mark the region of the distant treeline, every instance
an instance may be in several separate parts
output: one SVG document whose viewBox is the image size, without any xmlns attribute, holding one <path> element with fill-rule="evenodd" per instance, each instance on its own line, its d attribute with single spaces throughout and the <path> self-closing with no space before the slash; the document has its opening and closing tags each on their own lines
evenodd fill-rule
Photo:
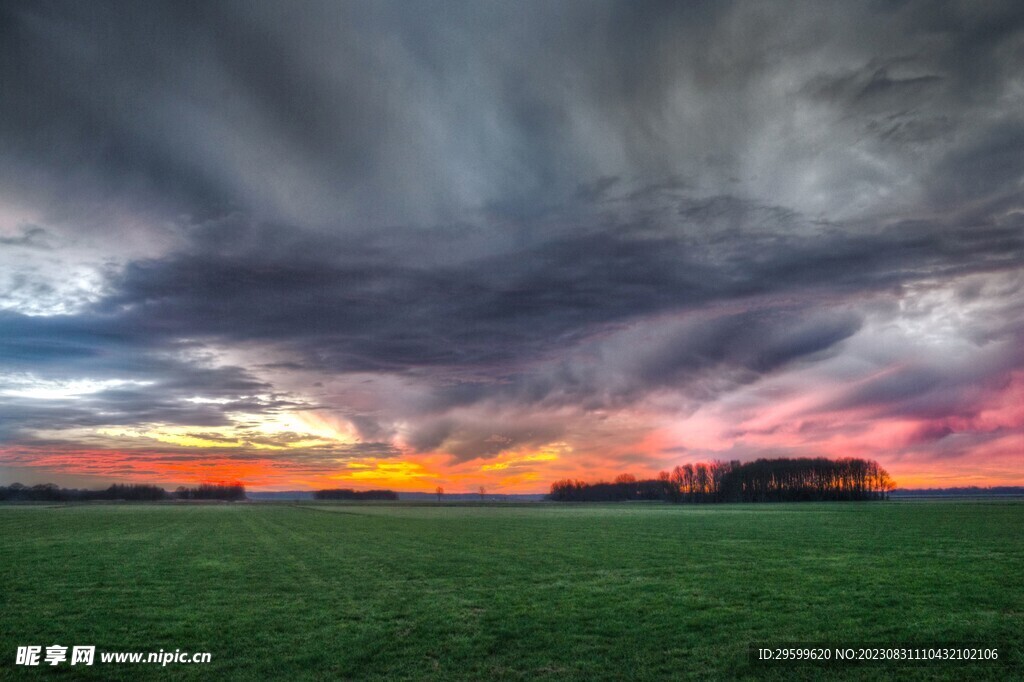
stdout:
<svg viewBox="0 0 1024 682">
<path fill-rule="evenodd" d="M 398 500 L 398 494 L 390 490 L 376 490 L 358 491 L 351 489 L 325 489 L 314 492 L 314 499 L 323 500 Z"/>
<path fill-rule="evenodd" d="M 193 488 L 181 487 L 176 489 L 173 496 L 178 499 L 197 500 L 223 500 L 234 501 L 247 499 L 244 485 L 237 483 L 219 484 L 205 483 Z"/>
<path fill-rule="evenodd" d="M 173 499 L 208 500 L 243 500 L 246 496 L 244 487 L 241 483 L 219 484 L 202 484 L 195 488 L 179 487 L 171 494 L 159 486 L 139 484 L 116 484 L 101 490 L 92 490 L 61 488 L 52 483 L 29 486 L 16 483 L 6 487 L 0 486 L 0 501 L 50 501 L 55 502 L 78 501 L 155 501 Z"/>
<path fill-rule="evenodd" d="M 552 484 L 549 499 L 556 501 L 604 501 L 659 500 L 681 503 L 859 500 L 883 500 L 894 487 L 889 474 L 874 461 L 854 458 L 832 460 L 824 458 L 780 458 L 741 463 L 737 461 L 688 464 L 675 467 L 671 472 L 661 472 L 657 479 L 639 480 L 628 474 L 621 475 L 612 482 L 586 483 L 582 481 L 562 480 Z"/>
</svg>

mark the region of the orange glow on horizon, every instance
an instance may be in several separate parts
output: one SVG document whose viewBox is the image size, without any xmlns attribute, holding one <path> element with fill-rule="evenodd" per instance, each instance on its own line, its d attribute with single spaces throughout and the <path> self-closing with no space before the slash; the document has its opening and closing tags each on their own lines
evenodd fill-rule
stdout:
<svg viewBox="0 0 1024 682">
<path fill-rule="evenodd" d="M 487 457 L 463 460 L 442 451 L 422 453 L 407 451 L 395 457 L 335 455 L 300 442 L 269 449 L 187 433 L 216 433 L 167 428 L 156 433 L 178 446 L 163 451 L 151 428 L 124 433 L 143 436 L 153 446 L 137 449 L 0 447 L 0 463 L 9 484 L 18 479 L 18 470 L 39 483 L 48 476 L 58 485 L 62 476 L 94 481 L 97 488 L 116 482 L 151 483 L 171 487 L 213 480 L 238 480 L 251 490 L 307 490 L 344 487 L 358 489 L 384 488 L 402 492 L 430 492 L 440 485 L 450 492 L 475 492 L 482 486 L 490 493 L 546 493 L 553 481 L 568 478 L 597 482 L 625 473 L 648 479 L 679 464 L 779 456 L 859 457 L 878 461 L 901 488 L 1024 485 L 1024 441 L 1019 432 L 1024 419 L 1024 376 L 1017 373 L 970 416 L 929 422 L 910 418 L 874 418 L 869 410 L 807 413 L 814 401 L 805 394 L 788 403 L 784 397 L 774 407 L 733 423 L 712 409 L 698 411 L 683 420 L 649 417 L 646 429 L 629 430 L 630 419 L 643 423 L 642 415 L 627 416 L 610 434 L 590 433 L 536 447 L 512 449 Z M 302 433 L 320 438 L 357 443 L 355 433 L 320 416 L 302 414 Z M 814 430 L 809 436 L 803 432 L 808 423 Z"/>
<path fill-rule="evenodd" d="M 545 493 L 556 479 L 571 478 L 589 481 L 610 480 L 625 472 L 641 478 L 653 477 L 677 464 L 717 459 L 713 457 L 694 458 L 681 454 L 652 467 L 617 460 L 612 453 L 597 466 L 560 456 L 548 448 L 536 451 L 503 453 L 494 459 L 454 462 L 444 453 L 414 454 L 392 459 L 366 459 L 338 464 L 333 467 L 268 456 L 236 458 L 226 455 L 212 455 L 199 459 L 174 453 L 146 453 L 98 450 L 78 450 L 59 452 L 0 451 L 0 460 L 5 466 L 58 475 L 88 476 L 98 481 L 154 483 L 165 485 L 188 485 L 213 480 L 238 480 L 252 490 L 281 490 L 349 487 L 357 489 L 385 488 L 403 492 L 429 492 L 439 485 L 452 492 L 475 492 L 482 486 L 492 493 Z M 865 454 L 849 444 L 830 453 L 832 457 L 863 456 L 880 461 L 901 488 L 932 487 L 1022 485 L 1020 442 L 1011 438 L 989 444 L 982 456 L 936 461 L 912 454 L 888 461 Z"/>
</svg>

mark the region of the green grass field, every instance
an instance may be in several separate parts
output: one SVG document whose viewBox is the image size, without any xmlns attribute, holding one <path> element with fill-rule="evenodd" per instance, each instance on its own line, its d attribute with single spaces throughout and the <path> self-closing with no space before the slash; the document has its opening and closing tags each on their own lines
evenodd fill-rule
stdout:
<svg viewBox="0 0 1024 682">
<path fill-rule="evenodd" d="M 311 504 L 0 506 L 0 676 L 13 679 L 545 679 L 892 678 L 1019 679 L 1024 635 L 1024 502 L 896 502 L 726 506 L 616 505 L 441 506 L 402 504 Z M 917 667 L 868 666 L 752 668 L 745 658 L 748 644 L 796 642 L 899 644 L 960 641 L 1004 646 L 1003 663 Z M 203 665 L 104 664 L 31 668 L 14 666 L 17 645 L 95 645 L 98 651 L 210 651 L 213 662 Z"/>
</svg>

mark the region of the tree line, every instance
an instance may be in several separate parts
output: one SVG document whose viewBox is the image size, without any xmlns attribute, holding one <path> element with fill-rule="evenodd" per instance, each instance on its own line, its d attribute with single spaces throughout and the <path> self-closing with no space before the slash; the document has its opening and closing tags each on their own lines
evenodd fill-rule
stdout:
<svg viewBox="0 0 1024 682">
<path fill-rule="evenodd" d="M 51 483 L 27 486 L 17 482 L 9 486 L 0 486 L 0 501 L 20 502 L 25 501 L 65 502 L 78 501 L 154 501 L 180 499 L 191 500 L 244 500 L 246 496 L 244 485 L 237 483 L 218 484 L 206 483 L 191 488 L 183 486 L 170 493 L 160 486 L 141 484 L 115 484 L 101 490 L 63 488 Z"/>
<path fill-rule="evenodd" d="M 856 458 L 829 459 L 825 458 L 791 458 L 761 459 L 747 463 L 737 461 L 685 464 L 666 472 L 661 472 L 656 479 L 639 480 L 628 474 L 621 475 L 612 482 L 587 483 L 582 481 L 566 479 L 552 483 L 549 499 L 557 501 L 604 501 L 659 500 L 678 503 L 753 502 L 849 500 L 885 500 L 895 485 L 887 472 L 875 461 Z"/>
<path fill-rule="evenodd" d="M 351 489 L 326 489 L 313 492 L 314 499 L 321 500 L 398 500 L 398 494 L 390 490 L 374 490 L 358 491 Z"/>
<path fill-rule="evenodd" d="M 190 488 L 182 486 L 177 488 L 174 493 L 174 498 L 188 500 L 218 500 L 237 501 L 246 499 L 245 486 L 235 481 L 234 483 L 204 483 L 195 488 Z"/>
</svg>

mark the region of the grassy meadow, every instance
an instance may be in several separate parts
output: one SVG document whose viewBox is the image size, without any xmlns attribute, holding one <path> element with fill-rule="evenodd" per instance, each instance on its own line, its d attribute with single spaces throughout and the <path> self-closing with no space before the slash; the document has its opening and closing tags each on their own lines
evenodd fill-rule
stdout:
<svg viewBox="0 0 1024 682">
<path fill-rule="evenodd" d="M 1024 502 L 891 502 L 696 506 L 649 504 L 587 505 L 244 504 L 133 504 L 0 507 L 0 677 L 7 679 L 404 679 L 520 680 L 681 679 L 889 679 L 1008 679 L 1020 676 L 1024 635 Z M 825 642 L 854 645 L 957 641 L 1009 646 L 1000 664 L 751 667 L 745 654 L 750 643 Z M 96 645 L 98 651 L 210 651 L 211 664 L 103 664 L 30 668 L 13 666 L 17 645 Z"/>
</svg>

